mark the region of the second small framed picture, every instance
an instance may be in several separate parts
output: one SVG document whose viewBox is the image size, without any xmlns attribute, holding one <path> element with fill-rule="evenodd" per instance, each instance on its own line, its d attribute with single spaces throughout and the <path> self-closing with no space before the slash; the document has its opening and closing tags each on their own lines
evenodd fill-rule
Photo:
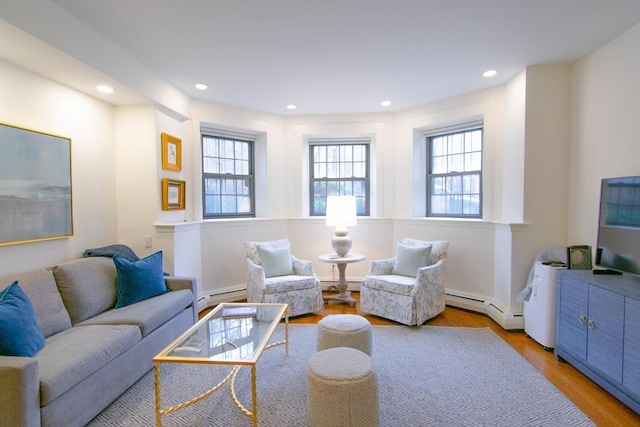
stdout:
<svg viewBox="0 0 640 427">
<path fill-rule="evenodd" d="M 167 177 L 162 180 L 162 211 L 177 210 L 185 210 L 185 181 L 168 179 Z"/>
<path fill-rule="evenodd" d="M 182 167 L 182 157 L 181 140 L 178 138 L 170 135 L 163 132 L 161 136 L 162 166 L 162 170 L 181 171 Z"/>
</svg>

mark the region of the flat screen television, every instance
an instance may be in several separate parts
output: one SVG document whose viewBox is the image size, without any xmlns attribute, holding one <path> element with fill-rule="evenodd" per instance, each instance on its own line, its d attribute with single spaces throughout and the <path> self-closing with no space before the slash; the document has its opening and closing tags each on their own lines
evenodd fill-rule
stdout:
<svg viewBox="0 0 640 427">
<path fill-rule="evenodd" d="M 607 178 L 602 180 L 595 264 L 606 271 L 630 274 L 640 276 L 640 176 L 633 176 L 629 177 Z"/>
</svg>

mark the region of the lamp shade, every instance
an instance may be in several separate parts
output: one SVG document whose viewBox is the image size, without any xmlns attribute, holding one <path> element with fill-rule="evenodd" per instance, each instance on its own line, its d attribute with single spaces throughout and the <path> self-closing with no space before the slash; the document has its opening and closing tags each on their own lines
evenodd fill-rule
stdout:
<svg viewBox="0 0 640 427">
<path fill-rule="evenodd" d="M 326 225 L 330 226 L 341 227 L 353 226 L 357 225 L 356 201 L 354 196 L 327 196 L 326 215 Z"/>
</svg>

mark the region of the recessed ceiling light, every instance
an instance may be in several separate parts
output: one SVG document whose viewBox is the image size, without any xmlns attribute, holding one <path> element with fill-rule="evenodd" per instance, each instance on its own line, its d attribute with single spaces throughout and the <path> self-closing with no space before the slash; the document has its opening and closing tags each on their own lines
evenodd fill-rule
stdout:
<svg viewBox="0 0 640 427">
<path fill-rule="evenodd" d="M 202 83 L 197 83 L 199 84 L 195 84 L 195 88 L 199 90 L 204 90 L 208 89 L 208 87 L 207 85 Z"/>
<path fill-rule="evenodd" d="M 98 85 L 96 88 L 99 92 L 107 94 L 113 93 L 114 91 L 114 89 L 112 87 L 104 85 Z"/>
<path fill-rule="evenodd" d="M 497 73 L 497 71 L 495 70 L 487 70 L 482 74 L 484 78 L 485 77 L 492 77 L 496 75 Z"/>
<path fill-rule="evenodd" d="M 391 105 L 391 102 L 389 101 L 382 101 L 381 103 L 381 107 L 382 106 L 386 107 Z"/>
<path fill-rule="evenodd" d="M 294 110 L 298 107 L 297 106 L 293 104 L 289 104 L 285 107 L 290 110 Z"/>
</svg>

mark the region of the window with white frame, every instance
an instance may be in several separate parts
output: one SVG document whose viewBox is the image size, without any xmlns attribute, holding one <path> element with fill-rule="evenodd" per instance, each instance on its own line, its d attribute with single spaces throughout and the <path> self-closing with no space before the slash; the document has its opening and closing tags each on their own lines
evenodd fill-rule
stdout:
<svg viewBox="0 0 640 427">
<path fill-rule="evenodd" d="M 430 132 L 425 134 L 428 154 L 427 162 L 428 166 L 427 183 L 427 216 L 434 217 L 482 218 L 482 163 L 483 141 L 483 123 L 474 123 L 458 128 Z"/>
<path fill-rule="evenodd" d="M 203 218 L 255 217 L 254 189 L 254 146 L 255 140 L 250 137 L 228 135 L 202 132 L 202 141 Z"/>
<path fill-rule="evenodd" d="M 326 206 L 327 196 L 341 195 L 355 196 L 358 216 L 368 216 L 370 212 L 370 140 L 339 140 L 309 140 L 310 210 L 310 216 L 322 216 L 326 214 Z"/>
</svg>

